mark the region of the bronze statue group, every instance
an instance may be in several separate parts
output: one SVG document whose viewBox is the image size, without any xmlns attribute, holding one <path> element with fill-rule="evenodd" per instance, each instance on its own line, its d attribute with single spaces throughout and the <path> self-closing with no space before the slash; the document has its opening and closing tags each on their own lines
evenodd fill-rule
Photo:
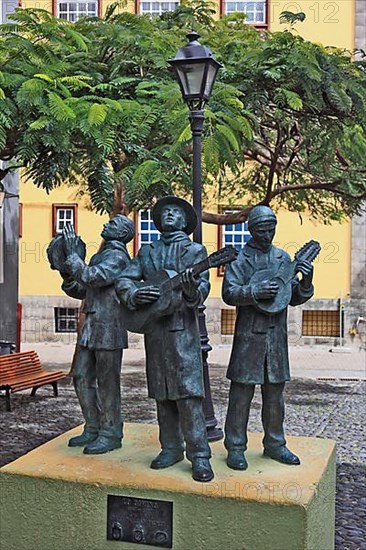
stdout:
<svg viewBox="0 0 366 550">
<path fill-rule="evenodd" d="M 197 224 L 196 212 L 187 201 L 170 195 L 158 201 L 153 209 L 153 220 L 161 234 L 160 239 L 141 247 L 135 258 L 130 259 L 126 245 L 134 236 L 134 225 L 129 218 L 119 214 L 105 224 L 102 232 L 103 244 L 87 266 L 80 242 L 71 226 L 65 226 L 63 235 L 55 238 L 48 249 L 51 266 L 59 270 L 63 279 L 62 289 L 71 297 L 83 299 L 84 322 L 79 335 L 77 350 L 72 372 L 76 391 L 85 420 L 83 434 L 69 439 L 69 447 L 81 446 L 85 454 L 102 454 L 122 446 L 123 422 L 121 415 L 120 377 L 123 349 L 127 347 L 127 329 L 143 332 L 145 340 L 148 395 L 156 400 L 161 452 L 150 462 L 153 469 L 167 468 L 184 459 L 184 452 L 191 463 L 193 480 L 206 483 L 215 477 L 210 463 L 211 451 L 208 443 L 202 404 L 204 393 L 201 347 L 196 308 L 208 297 L 210 287 L 208 270 L 200 271 L 193 266 L 205 265 L 206 248 L 188 238 Z M 245 470 L 248 465 L 245 457 L 249 411 L 256 384 L 261 385 L 264 455 L 280 462 L 292 465 L 300 464 L 300 459 L 287 448 L 284 433 L 284 406 L 283 393 L 285 382 L 290 380 L 287 335 L 287 306 L 302 304 L 311 298 L 314 291 L 312 283 L 313 269 L 311 262 L 317 253 L 311 244 L 292 262 L 286 252 L 272 245 L 277 221 L 274 212 L 267 206 L 256 206 L 249 214 L 248 223 L 251 239 L 225 269 L 222 294 L 224 302 L 238 308 L 234 339 L 227 375 L 231 382 L 224 443 L 227 450 L 227 466 L 235 470 Z"/>
</svg>

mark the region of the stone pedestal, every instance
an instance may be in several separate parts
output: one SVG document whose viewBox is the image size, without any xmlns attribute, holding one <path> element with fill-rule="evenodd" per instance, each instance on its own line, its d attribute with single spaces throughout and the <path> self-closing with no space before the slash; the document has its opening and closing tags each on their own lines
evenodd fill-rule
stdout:
<svg viewBox="0 0 366 550">
<path fill-rule="evenodd" d="M 302 458 L 301 466 L 285 466 L 262 456 L 261 434 L 250 434 L 247 456 L 249 467 L 246 472 L 236 472 L 227 468 L 225 461 L 226 454 L 221 441 L 212 444 L 215 479 L 204 485 L 193 481 L 189 462 L 185 460 L 165 470 L 153 471 L 148 466 L 159 450 L 157 425 L 130 424 L 125 427 L 125 438 L 122 449 L 98 456 L 83 455 L 81 448 L 67 448 L 67 440 L 81 431 L 79 427 L 34 450 L 0 470 L 1 493 L 0 530 L 1 545 L 8 550 L 90 550 L 148 548 L 142 544 L 107 540 L 107 495 L 115 495 L 168 501 L 173 503 L 173 549 L 181 550 L 332 550 L 334 542 L 335 447 L 334 441 L 301 437 L 288 437 L 289 447 Z M 119 522 L 123 527 L 123 516 Z"/>
</svg>

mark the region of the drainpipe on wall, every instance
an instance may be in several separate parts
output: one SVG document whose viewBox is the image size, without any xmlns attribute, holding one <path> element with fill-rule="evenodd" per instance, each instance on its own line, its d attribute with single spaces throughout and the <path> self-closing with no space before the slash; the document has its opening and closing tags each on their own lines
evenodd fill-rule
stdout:
<svg viewBox="0 0 366 550">
<path fill-rule="evenodd" d="M 19 230 L 19 185 L 18 170 L 13 173 L 8 174 L 2 182 L 4 189 L 1 190 L 0 229 L 0 355 L 9 353 L 15 349 L 17 337 L 18 281 L 18 252 Z M 14 12 L 19 5 L 18 0 L 0 0 L 0 24 L 9 21 L 8 15 Z M 6 163 L 0 163 L 2 168 Z"/>
<path fill-rule="evenodd" d="M 18 256 L 19 222 L 18 173 L 7 175 L 3 182 L 4 190 L 2 193 L 3 200 L 0 210 L 0 355 L 7 354 L 14 350 L 17 342 L 18 276 Z"/>
</svg>

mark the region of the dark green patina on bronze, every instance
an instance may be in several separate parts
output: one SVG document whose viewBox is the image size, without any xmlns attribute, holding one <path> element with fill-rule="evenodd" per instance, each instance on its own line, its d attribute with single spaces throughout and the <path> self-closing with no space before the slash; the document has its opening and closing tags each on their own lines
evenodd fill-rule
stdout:
<svg viewBox="0 0 366 550">
<path fill-rule="evenodd" d="M 80 435 L 70 439 L 69 446 L 83 446 L 85 454 L 101 454 L 120 447 L 123 434 L 123 424 L 121 412 L 120 376 L 123 349 L 127 347 L 127 332 L 121 321 L 121 310 L 114 286 L 115 281 L 130 260 L 126 245 L 134 236 L 134 225 L 126 216 L 117 215 L 105 225 L 101 234 L 104 240 L 99 251 L 92 257 L 88 266 L 85 262 L 85 247 L 71 226 L 66 226 L 62 235 L 55 237 L 48 249 L 48 255 L 52 267 L 59 270 L 63 280 L 62 289 L 69 296 L 83 300 L 83 313 L 85 317 L 79 336 L 72 371 L 75 388 L 85 420 L 84 432 Z"/>
<path fill-rule="evenodd" d="M 287 334 L 287 305 L 297 306 L 304 303 L 312 297 L 314 290 L 312 283 L 313 271 L 311 262 L 320 250 L 319 244 L 313 241 L 302 247 L 292 263 L 288 253 L 272 245 L 277 221 L 274 211 L 265 206 L 257 206 L 249 213 L 248 226 L 252 237 L 233 262 L 226 268 L 222 293 L 223 300 L 228 304 L 237 307 L 237 316 L 233 346 L 227 376 L 231 381 L 230 396 L 225 428 L 225 445 L 228 451 L 227 465 L 234 469 L 243 470 L 248 467 L 244 454 L 247 447 L 247 429 L 250 407 L 256 384 L 260 384 L 262 392 L 262 420 L 264 431 L 263 447 L 265 455 L 287 464 L 300 464 L 299 459 L 287 449 L 283 426 L 284 416 L 284 406 L 283 393 L 285 382 L 290 379 Z M 296 275 L 302 273 L 301 282 Z"/>
</svg>

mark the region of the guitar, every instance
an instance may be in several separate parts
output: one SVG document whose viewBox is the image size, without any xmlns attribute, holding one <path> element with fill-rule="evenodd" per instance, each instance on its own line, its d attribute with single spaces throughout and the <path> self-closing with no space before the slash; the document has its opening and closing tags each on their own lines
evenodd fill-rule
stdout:
<svg viewBox="0 0 366 550">
<path fill-rule="evenodd" d="M 65 265 L 66 259 L 66 255 L 64 247 L 64 239 L 62 234 L 57 234 L 52 240 L 49 245 L 46 251 L 48 259 L 51 269 L 56 270 L 67 273 L 67 269 Z M 81 259 L 85 261 L 86 253 L 86 246 L 80 237 L 77 237 L 77 245 L 76 252 Z"/>
<path fill-rule="evenodd" d="M 154 322 L 162 317 L 170 315 L 178 308 L 182 300 L 180 288 L 182 281 L 182 273 L 177 273 L 171 270 L 160 270 L 152 278 L 147 281 L 136 283 L 137 288 L 142 288 L 145 286 L 155 285 L 159 288 L 160 296 L 154 303 L 140 305 L 136 310 L 131 310 L 121 303 L 123 324 L 124 328 L 132 332 L 144 334 L 150 332 L 154 327 Z M 196 276 L 210 268 L 222 266 L 236 259 L 238 252 L 233 246 L 227 246 L 213 253 L 203 260 L 195 264 L 191 267 L 193 274 Z M 119 294 L 118 281 L 116 287 L 117 296 Z"/>
<path fill-rule="evenodd" d="M 292 294 L 292 281 L 298 272 L 297 266 L 301 262 L 305 260 L 312 262 L 318 255 L 321 249 L 320 245 L 317 241 L 311 240 L 301 247 L 296 253 L 293 261 L 280 266 L 276 265 L 267 269 L 255 272 L 250 281 L 250 285 L 262 282 L 268 280 L 272 282 L 276 282 L 279 288 L 276 296 L 268 300 L 256 300 L 255 307 L 263 313 L 272 314 L 279 313 L 287 308 L 291 300 Z"/>
</svg>

